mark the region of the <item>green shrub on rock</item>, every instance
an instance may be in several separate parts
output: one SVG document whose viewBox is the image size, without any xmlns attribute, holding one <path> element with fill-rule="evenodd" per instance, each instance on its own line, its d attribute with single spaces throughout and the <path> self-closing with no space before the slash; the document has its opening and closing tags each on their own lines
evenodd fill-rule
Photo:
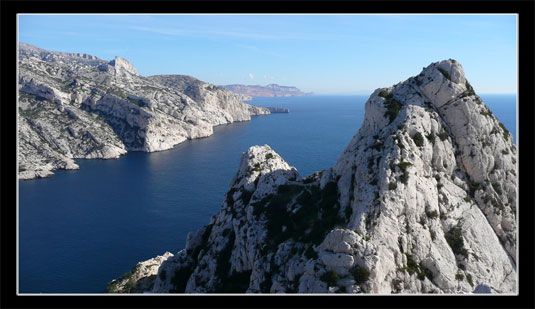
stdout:
<svg viewBox="0 0 535 309">
<path fill-rule="evenodd" d="M 339 275 L 333 270 L 330 270 L 323 274 L 320 278 L 321 281 L 326 282 L 329 287 L 336 286 L 337 283 L 339 279 Z"/>
<path fill-rule="evenodd" d="M 416 146 L 420 147 L 423 146 L 424 141 L 423 138 L 422 134 L 419 132 L 418 132 L 412 137 L 416 145 Z"/>
<path fill-rule="evenodd" d="M 352 274 L 355 281 L 357 285 L 359 285 L 367 281 L 369 278 L 370 273 L 369 272 L 365 267 L 363 267 L 356 265 L 350 271 L 351 275 Z"/>
</svg>

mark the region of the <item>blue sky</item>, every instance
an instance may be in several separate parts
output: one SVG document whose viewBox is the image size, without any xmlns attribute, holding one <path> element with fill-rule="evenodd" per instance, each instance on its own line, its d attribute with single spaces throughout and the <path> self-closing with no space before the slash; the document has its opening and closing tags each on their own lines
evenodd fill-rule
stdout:
<svg viewBox="0 0 535 309">
<path fill-rule="evenodd" d="M 304 91 L 322 94 L 344 94 L 355 93 L 368 94 L 376 88 L 390 86 L 418 74 L 422 68 L 433 62 L 453 58 L 461 63 L 468 79 L 478 93 L 517 93 L 517 15 L 286 15 L 63 15 L 19 15 L 19 40 L 49 50 L 87 53 L 109 61 L 117 56 L 129 59 L 141 75 L 172 74 L 186 74 L 217 85 L 230 84 L 266 85 L 272 83 L 297 87 Z"/>
</svg>

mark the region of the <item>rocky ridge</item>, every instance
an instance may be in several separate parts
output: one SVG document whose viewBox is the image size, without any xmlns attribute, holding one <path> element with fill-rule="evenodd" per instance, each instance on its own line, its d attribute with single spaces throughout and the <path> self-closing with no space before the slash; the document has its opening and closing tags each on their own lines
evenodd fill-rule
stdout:
<svg viewBox="0 0 535 309">
<path fill-rule="evenodd" d="M 144 151 L 149 152 L 166 150 L 188 139 L 204 137 L 213 134 L 213 126 L 251 119 L 251 115 L 263 115 L 271 113 L 267 109 L 243 103 L 240 96 L 230 91 L 188 76 L 178 75 L 141 76 L 128 60 L 118 57 L 109 62 L 90 55 L 48 51 L 25 43 L 19 43 L 19 99 L 18 103 L 19 153 L 19 180 L 52 175 L 54 169 L 78 169 L 75 158 L 98 158 L 107 159 L 116 158 L 130 151 Z"/>
<path fill-rule="evenodd" d="M 242 98 L 245 100 L 250 100 L 254 97 L 280 97 L 301 96 L 310 95 L 313 93 L 304 93 L 299 89 L 295 87 L 287 86 L 283 86 L 275 84 L 270 84 L 265 86 L 255 85 L 243 85 L 236 84 L 232 85 L 227 85 L 221 86 L 243 96 Z"/>
<path fill-rule="evenodd" d="M 364 123 L 333 167 L 303 178 L 269 146 L 252 146 L 243 156 L 220 211 L 211 218 L 209 224 L 195 233 L 188 234 L 186 248 L 161 263 L 151 293 L 445 293 L 517 293 L 516 241 L 517 222 L 516 179 L 516 147 L 510 134 L 475 93 L 465 77 L 461 65 L 452 59 L 430 64 L 420 74 L 389 88 L 376 89 L 366 103 Z"/>
</svg>

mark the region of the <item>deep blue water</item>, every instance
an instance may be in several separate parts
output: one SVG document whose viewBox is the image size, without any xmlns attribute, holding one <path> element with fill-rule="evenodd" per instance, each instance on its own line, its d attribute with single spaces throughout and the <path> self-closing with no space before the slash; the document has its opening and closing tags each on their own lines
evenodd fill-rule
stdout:
<svg viewBox="0 0 535 309">
<path fill-rule="evenodd" d="M 251 121 L 215 127 L 215 134 L 207 138 L 185 142 L 168 151 L 153 153 L 130 153 L 116 160 L 78 160 L 80 171 L 57 171 L 51 178 L 19 181 L 19 292 L 24 293 L 103 293 L 108 282 L 128 271 L 138 262 L 169 251 L 175 253 L 184 247 L 187 233 L 193 231 L 208 223 L 211 216 L 219 210 L 230 181 L 237 170 L 242 153 L 250 146 L 268 144 L 304 177 L 318 170 L 331 167 L 361 125 L 364 114 L 364 104 L 368 96 L 312 96 L 283 98 L 258 98 L 251 102 L 255 105 L 289 107 L 291 113 L 254 117 Z M 483 101 L 516 137 L 516 121 L 515 96 L 482 95 Z"/>
</svg>

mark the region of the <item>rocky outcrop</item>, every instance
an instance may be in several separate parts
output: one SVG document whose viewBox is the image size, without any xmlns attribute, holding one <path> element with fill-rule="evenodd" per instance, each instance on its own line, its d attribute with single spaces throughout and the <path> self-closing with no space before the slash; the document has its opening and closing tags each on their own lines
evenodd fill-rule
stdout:
<svg viewBox="0 0 535 309">
<path fill-rule="evenodd" d="M 108 293 L 141 293 L 152 290 L 154 286 L 154 281 L 158 272 L 158 270 L 162 263 L 171 257 L 173 257 L 173 253 L 167 252 L 162 255 L 139 263 L 129 272 L 124 274 L 121 278 L 113 280 L 108 283 L 107 290 Z"/>
<path fill-rule="evenodd" d="M 282 86 L 275 84 L 270 84 L 265 86 L 255 85 L 243 85 L 236 84 L 232 85 L 227 85 L 221 86 L 243 96 L 243 100 L 250 100 L 254 97 L 282 97 L 301 96 L 310 95 L 313 93 L 304 93 L 299 89 L 295 87 L 287 86 Z"/>
<path fill-rule="evenodd" d="M 245 153 L 219 212 L 212 217 L 208 225 L 187 237 L 186 248 L 161 264 L 151 292 L 158 293 L 438 293 L 456 294 L 475 293 L 517 293 L 516 242 L 516 148 L 508 131 L 499 122 L 476 94 L 466 79 L 461 65 L 452 59 L 428 65 L 420 74 L 389 88 L 376 89 L 366 103 L 364 123 L 333 167 L 303 178 L 268 146 L 253 146 Z"/>
<path fill-rule="evenodd" d="M 77 169 L 74 158 L 116 158 L 128 151 L 144 151 L 149 152 L 166 150 L 188 139 L 204 137 L 213 134 L 213 127 L 221 124 L 250 120 L 252 115 L 268 115 L 270 110 L 243 103 L 239 96 L 230 91 L 188 76 L 174 75 L 144 77 L 139 75 L 133 65 L 125 59 L 118 57 L 111 61 L 105 61 L 89 55 L 64 53 L 47 51 L 21 42 L 19 48 L 19 113 L 18 118 L 19 140 L 19 179 L 27 179 L 52 175 L 54 169 Z"/>
</svg>

